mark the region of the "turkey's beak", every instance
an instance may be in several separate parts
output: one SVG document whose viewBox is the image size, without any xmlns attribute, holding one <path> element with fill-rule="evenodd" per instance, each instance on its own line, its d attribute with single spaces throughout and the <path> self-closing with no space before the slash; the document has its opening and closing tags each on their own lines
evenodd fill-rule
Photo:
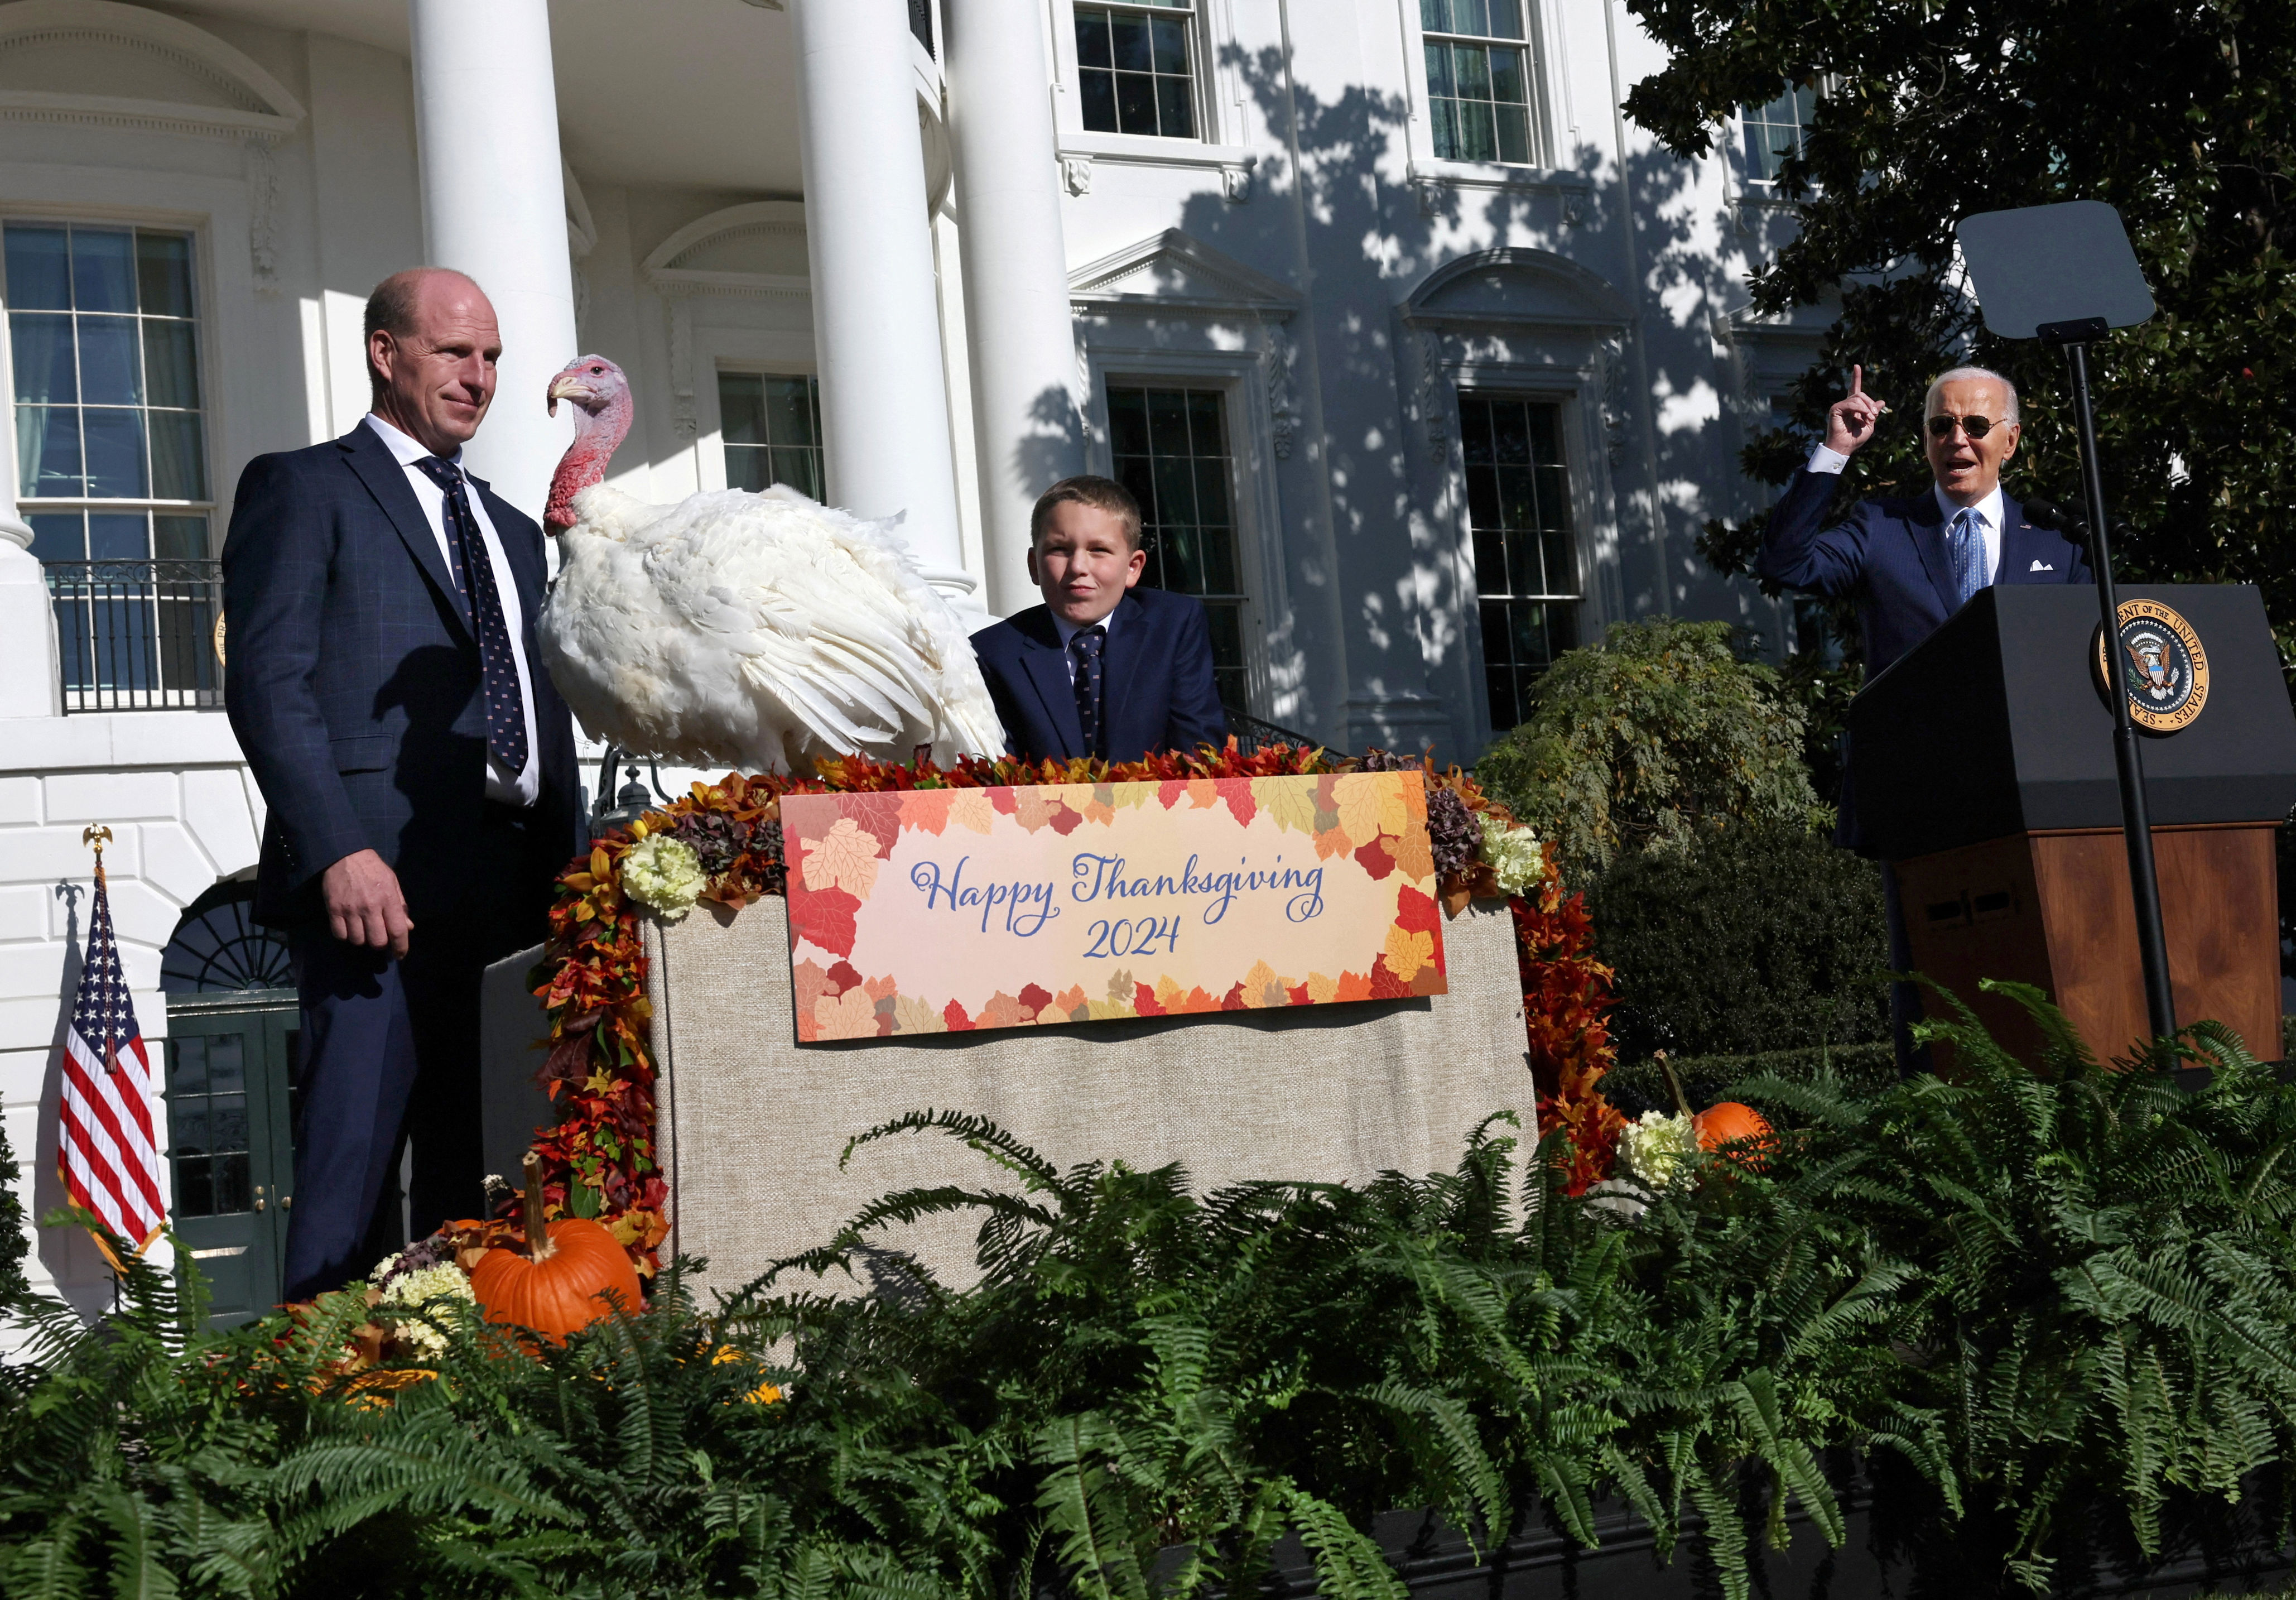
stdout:
<svg viewBox="0 0 2296 1600">
<path fill-rule="evenodd" d="M 547 414 L 554 417 L 557 402 L 563 398 L 579 404 L 592 398 L 594 391 L 578 378 L 562 374 L 553 380 L 547 392 L 548 400 Z"/>
</svg>

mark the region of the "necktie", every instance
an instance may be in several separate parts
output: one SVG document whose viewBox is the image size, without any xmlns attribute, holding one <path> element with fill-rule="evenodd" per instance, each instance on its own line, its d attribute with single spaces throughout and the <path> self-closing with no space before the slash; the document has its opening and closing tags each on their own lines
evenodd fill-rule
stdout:
<svg viewBox="0 0 2296 1600">
<path fill-rule="evenodd" d="M 1106 636 L 1104 627 L 1095 624 L 1073 635 L 1069 646 L 1074 663 L 1074 689 L 1086 754 L 1099 756 L 1104 754 L 1105 742 L 1100 720 L 1103 700 L 1103 649 Z"/>
<path fill-rule="evenodd" d="M 443 490 L 447 542 L 454 578 L 480 648 L 489 755 L 508 774 L 522 773 L 529 756 L 522 692 L 492 563 L 467 497 L 463 474 L 456 464 L 435 455 L 422 458 L 415 464 Z"/>
<path fill-rule="evenodd" d="M 1958 510 L 1953 521 L 1950 539 L 1958 603 L 1965 604 L 1977 592 L 1987 586 L 1989 575 L 1986 570 L 1985 548 L 1977 512 L 1972 507 Z"/>
</svg>

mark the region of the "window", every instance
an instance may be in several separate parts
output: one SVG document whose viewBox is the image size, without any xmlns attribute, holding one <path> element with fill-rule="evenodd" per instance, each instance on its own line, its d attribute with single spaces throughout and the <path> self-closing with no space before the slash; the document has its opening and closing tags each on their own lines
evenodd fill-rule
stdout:
<svg viewBox="0 0 2296 1600">
<path fill-rule="evenodd" d="M 1144 513 L 1144 544 L 1149 554 L 1143 583 L 1201 599 L 1209 613 L 1216 677 L 1223 703 L 1240 712 L 1250 712 L 1243 622 L 1247 598 L 1242 590 L 1232 490 L 1233 478 L 1222 390 L 1110 384 L 1107 395 L 1115 477 L 1136 497 Z"/>
<path fill-rule="evenodd" d="M 727 487 L 757 491 L 775 483 L 785 484 L 817 500 L 826 500 L 817 381 L 814 376 L 720 373 L 718 385 Z"/>
<path fill-rule="evenodd" d="M 1525 0 L 1420 0 L 1435 155 L 1439 159 L 1526 164 L 1532 161 Z"/>
<path fill-rule="evenodd" d="M 4 228 L 4 302 L 8 310 L 19 501 L 54 595 L 67 710 L 209 705 L 219 701 L 219 665 L 212 644 L 220 601 L 209 541 L 209 494 L 190 235 L 126 226 L 9 222 Z"/>
<path fill-rule="evenodd" d="M 1802 154 L 1805 132 L 1815 112 L 1817 92 L 1815 81 L 1799 86 L 1790 80 L 1784 82 L 1782 95 L 1763 106 L 1744 105 L 1741 111 L 1749 180 L 1774 184 L 1785 158 Z"/>
<path fill-rule="evenodd" d="M 1143 0 L 1140 4 L 1076 6 L 1074 17 L 1084 125 L 1087 130 L 1183 138 L 1196 138 L 1191 35 L 1195 22 L 1193 0 Z"/>
<path fill-rule="evenodd" d="M 201 1218 L 250 1210 L 251 1181 L 243 1037 L 236 1034 L 210 1037 L 170 1038 L 165 1042 L 168 1063 L 167 1096 L 176 1215 Z"/>
<path fill-rule="evenodd" d="M 1527 718 L 1530 686 L 1555 656 L 1577 644 L 1576 611 L 1578 592 L 1567 466 L 1560 445 L 1561 407 L 1555 404 L 1468 393 L 1460 396 L 1461 432 L 1490 712 L 1494 728 L 1511 729 Z"/>
</svg>

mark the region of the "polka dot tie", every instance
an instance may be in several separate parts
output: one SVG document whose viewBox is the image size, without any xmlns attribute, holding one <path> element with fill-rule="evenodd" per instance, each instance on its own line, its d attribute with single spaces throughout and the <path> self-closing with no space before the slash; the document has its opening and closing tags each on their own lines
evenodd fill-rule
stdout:
<svg viewBox="0 0 2296 1600">
<path fill-rule="evenodd" d="M 488 755 L 509 775 L 523 772 L 529 754 L 523 697 L 490 556 L 469 503 L 462 472 L 456 464 L 435 455 L 423 457 L 415 464 L 444 491 L 444 518 L 454 578 L 479 644 L 487 711 Z"/>
<path fill-rule="evenodd" d="M 1069 644 L 1074 664 L 1074 689 L 1086 755 L 1103 756 L 1106 745 L 1101 723 L 1103 683 L 1103 650 L 1106 636 L 1104 627 L 1097 623 L 1075 634 Z"/>
</svg>

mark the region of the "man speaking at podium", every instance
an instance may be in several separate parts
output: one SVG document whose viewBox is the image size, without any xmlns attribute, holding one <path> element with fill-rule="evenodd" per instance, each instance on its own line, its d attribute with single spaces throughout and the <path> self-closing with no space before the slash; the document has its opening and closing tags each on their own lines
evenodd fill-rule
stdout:
<svg viewBox="0 0 2296 1600">
<path fill-rule="evenodd" d="M 1869 681 L 1924 639 L 1980 590 L 1996 583 L 2087 584 L 2093 580 L 2084 548 L 2057 530 L 2035 526 L 2000 487 L 2001 467 L 2014 452 L 2021 432 L 2017 392 L 2005 375 L 1973 365 L 1950 369 L 1930 382 L 1923 409 L 1924 447 L 1934 482 L 1929 494 L 1861 500 L 1829 526 L 1826 516 L 1848 460 L 1874 438 L 1887 406 L 1862 388 L 1862 367 L 1854 366 L 1850 392 L 1828 409 L 1826 435 L 1773 509 L 1755 565 L 1759 577 L 1788 587 L 1858 603 L 1864 659 Z M 1912 961 L 1894 874 L 1883 867 L 1892 966 L 1905 972 Z M 1920 1008 L 1911 985 L 1893 986 L 1892 1006 L 1901 1071 L 1912 1063 L 1908 1027 Z M 1863 851 L 1845 761 L 1836 843 Z"/>
</svg>

